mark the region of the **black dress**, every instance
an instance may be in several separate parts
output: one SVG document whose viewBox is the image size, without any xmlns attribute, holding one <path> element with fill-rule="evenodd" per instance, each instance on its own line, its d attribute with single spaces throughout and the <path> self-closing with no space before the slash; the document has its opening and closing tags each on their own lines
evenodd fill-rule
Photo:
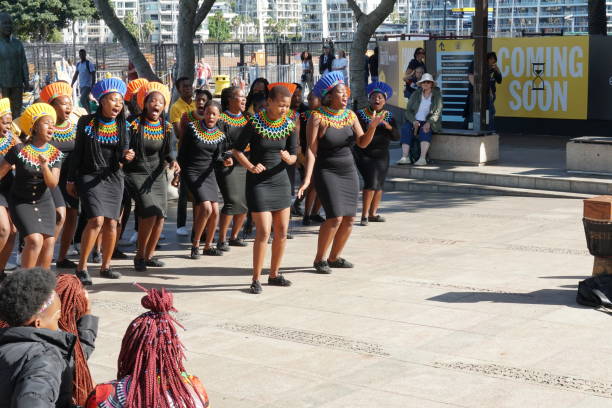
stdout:
<svg viewBox="0 0 612 408">
<path fill-rule="evenodd" d="M 118 220 L 121 212 L 124 186 L 124 175 L 120 165 L 124 151 L 129 148 L 129 141 L 126 128 L 124 132 L 119 131 L 117 121 L 98 118 L 99 124 L 95 130 L 95 115 L 82 116 L 77 125 L 77 132 L 74 150 L 72 156 L 68 180 L 76 182 L 77 191 L 82 204 L 82 208 L 86 218 L 101 217 Z M 95 150 L 100 150 L 102 160 L 96 160 Z"/>
<path fill-rule="evenodd" d="M 42 148 L 37 148 L 31 144 L 20 144 L 12 147 L 4 157 L 7 163 L 15 165 L 15 177 L 10 191 L 9 202 L 9 209 L 13 222 L 23 237 L 36 233 L 53 237 L 55 230 L 55 206 L 50 189 L 46 186 L 39 164 L 38 155 L 46 155 L 49 168 L 61 168 L 62 153 L 52 145 L 47 144 Z"/>
<path fill-rule="evenodd" d="M 249 123 L 243 130 L 235 146 L 237 150 L 244 151 L 250 144 L 250 161 L 255 165 L 259 163 L 266 167 L 265 171 L 259 174 L 248 173 L 246 180 L 246 194 L 248 207 L 251 212 L 264 212 L 281 210 L 287 208 L 291 205 L 291 186 L 287 170 L 288 165 L 280 158 L 280 150 L 287 150 L 291 155 L 295 155 L 297 139 L 295 123 L 284 117 L 273 123 L 267 117 L 264 110 L 250 118 Z"/>
<path fill-rule="evenodd" d="M 371 142 L 366 148 L 354 147 L 355 158 L 357 167 L 364 180 L 364 189 L 369 190 L 383 190 L 384 184 L 389 168 L 389 147 L 390 141 L 395 141 L 399 140 L 400 135 L 394 119 L 389 111 L 383 111 L 382 114 L 386 115 L 385 121 L 392 127 L 392 130 L 387 130 L 381 123 L 377 128 Z M 357 111 L 357 116 L 364 131 L 367 130 L 372 118 L 372 112 L 368 108 Z"/>
<path fill-rule="evenodd" d="M 12 171 L 9 171 L 0 181 L 0 206 L 8 208 L 9 197 L 12 184 L 14 176 Z M 0 161 L 11 149 L 15 144 L 15 139 L 10 131 L 4 136 L 0 136 Z"/>
<path fill-rule="evenodd" d="M 247 171 L 235 158 L 233 166 L 226 167 L 219 165 L 215 170 L 217 180 L 224 202 L 221 212 L 226 215 L 235 215 L 247 213 L 247 205 L 245 189 L 246 183 Z M 238 116 L 232 114 L 226 111 L 222 114 L 219 122 L 220 128 L 225 133 L 229 149 L 233 148 L 241 132 L 248 122 L 247 118 L 242 113 Z"/>
<path fill-rule="evenodd" d="M 208 201 L 214 202 L 218 201 L 218 187 L 215 174 L 215 168 L 222 160 L 222 153 L 226 151 L 227 140 L 224 133 L 217 127 L 210 129 L 206 128 L 203 121 L 193 121 L 188 124 L 182 137 L 178 157 L 178 161 L 181 167 L 181 179 L 191 193 L 196 203 Z"/>
<path fill-rule="evenodd" d="M 171 125 L 166 122 L 159 121 L 155 123 L 146 122 L 142 130 L 142 139 L 139 140 L 141 123 L 139 118 L 132 122 L 130 129 L 130 148 L 135 151 L 135 159 L 124 167 L 126 188 L 136 203 L 137 215 L 144 218 L 153 217 L 167 217 L 168 183 L 165 162 L 170 163 L 176 160 L 175 142 Z"/>
<path fill-rule="evenodd" d="M 56 208 L 63 207 L 78 209 L 79 205 L 79 199 L 72 196 L 67 193 L 66 187 L 71 157 L 74 150 L 76 135 L 76 125 L 69 120 L 62 125 L 57 126 L 52 139 L 50 143 L 62 152 L 64 157 L 62 164 L 59 183 L 57 187 L 52 190 L 52 194 Z"/>
<path fill-rule="evenodd" d="M 325 108 L 316 109 L 312 114 L 320 117 L 322 122 L 328 125 L 326 132 L 318 141 L 317 155 L 314 167 L 313 177 L 316 191 L 323 207 L 327 218 L 331 218 L 347 216 L 355 216 L 357 209 L 357 205 L 359 190 L 359 180 L 351 147 L 354 143 L 354 134 L 352 126 L 356 114 L 346 109 L 336 114 Z"/>
</svg>

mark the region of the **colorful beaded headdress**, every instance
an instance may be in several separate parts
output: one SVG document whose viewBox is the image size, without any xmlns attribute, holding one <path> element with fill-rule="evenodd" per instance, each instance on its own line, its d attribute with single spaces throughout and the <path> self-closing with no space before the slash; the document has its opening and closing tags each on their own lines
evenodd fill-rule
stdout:
<svg viewBox="0 0 612 408">
<path fill-rule="evenodd" d="M 393 93 L 393 91 L 391 87 L 387 84 L 383 82 L 372 82 L 374 83 L 370 83 L 367 87 L 367 93 L 369 98 L 373 93 L 374 93 L 378 92 L 384 95 L 387 100 L 392 97 Z"/>
<path fill-rule="evenodd" d="M 125 101 L 131 101 L 135 95 L 137 95 L 140 89 L 144 86 L 148 84 L 149 82 L 147 79 L 143 78 L 137 78 L 137 79 L 130 81 L 127 85 L 127 91 L 124 97 Z"/>
<path fill-rule="evenodd" d="M 28 106 L 20 117 L 16 120 L 17 124 L 22 131 L 28 135 L 32 135 L 32 130 L 36 121 L 45 116 L 50 116 L 53 120 L 53 125 L 57 120 L 57 115 L 55 109 L 50 105 L 46 103 L 35 103 L 35 104 Z"/>
<path fill-rule="evenodd" d="M 319 80 L 314 86 L 313 91 L 318 98 L 323 98 L 327 94 L 335 87 L 340 84 L 344 84 L 344 77 L 342 73 L 338 71 L 332 71 L 322 76 Z"/>
<path fill-rule="evenodd" d="M 7 114 L 11 113 L 10 99 L 8 98 L 4 98 L 0 99 L 0 117 L 4 116 Z"/>
<path fill-rule="evenodd" d="M 138 105 L 142 110 L 144 107 L 145 99 L 151 94 L 155 92 L 159 93 L 163 96 L 165 101 L 165 105 L 164 109 L 167 107 L 170 101 L 170 92 L 167 86 L 161 83 L 157 82 L 149 82 L 149 83 L 141 87 L 138 92 L 137 99 Z"/>
<path fill-rule="evenodd" d="M 65 96 L 72 97 L 73 92 L 71 87 L 68 83 L 61 81 L 47 85 L 43 88 L 40 94 L 40 100 L 46 103 L 51 103 L 55 99 L 61 96 Z"/>
<path fill-rule="evenodd" d="M 93 87 L 91 92 L 95 99 L 99 102 L 102 97 L 108 94 L 113 93 L 119 93 L 123 98 L 127 91 L 127 86 L 121 79 L 117 78 L 105 78 L 105 79 L 98 81 Z"/>
<path fill-rule="evenodd" d="M 293 94 L 297 88 L 297 85 L 293 83 L 280 82 L 276 82 L 268 85 L 268 90 L 271 91 L 274 87 L 279 86 L 285 87 L 290 92 L 293 96 Z"/>
</svg>

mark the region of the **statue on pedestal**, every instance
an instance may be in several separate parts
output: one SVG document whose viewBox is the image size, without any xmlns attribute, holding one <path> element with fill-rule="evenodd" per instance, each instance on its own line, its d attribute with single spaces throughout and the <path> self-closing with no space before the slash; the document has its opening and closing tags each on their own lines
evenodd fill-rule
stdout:
<svg viewBox="0 0 612 408">
<path fill-rule="evenodd" d="M 11 16 L 3 11 L 0 15 L 0 89 L 2 93 L 2 97 L 6 97 L 10 99 L 11 110 L 14 118 L 20 116 L 22 110 L 23 100 L 23 91 L 29 89 L 29 75 L 27 61 L 23 45 L 20 40 L 12 36 L 13 32 L 13 24 Z"/>
</svg>

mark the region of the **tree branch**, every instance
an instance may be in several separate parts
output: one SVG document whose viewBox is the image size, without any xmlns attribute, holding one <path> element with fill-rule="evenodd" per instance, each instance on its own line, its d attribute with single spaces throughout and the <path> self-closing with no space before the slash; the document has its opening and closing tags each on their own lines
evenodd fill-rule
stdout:
<svg viewBox="0 0 612 408">
<path fill-rule="evenodd" d="M 203 0 L 202 4 L 201 4 L 196 13 L 194 21 L 194 33 L 198 29 L 210 11 L 215 2 L 215 0 Z"/>
<path fill-rule="evenodd" d="M 363 12 L 355 0 L 347 0 L 348 6 L 353 10 L 356 21 L 359 22 L 360 18 L 365 14 Z"/>
</svg>

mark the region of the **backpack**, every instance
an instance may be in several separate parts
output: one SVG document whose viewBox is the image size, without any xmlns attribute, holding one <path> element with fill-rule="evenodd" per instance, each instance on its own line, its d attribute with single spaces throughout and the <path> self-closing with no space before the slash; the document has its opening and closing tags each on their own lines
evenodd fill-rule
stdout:
<svg viewBox="0 0 612 408">
<path fill-rule="evenodd" d="M 579 282 L 576 298 L 577 303 L 582 305 L 596 308 L 609 313 L 612 313 L 612 302 L 609 300 L 612 299 L 612 275 L 597 275 Z"/>
</svg>

